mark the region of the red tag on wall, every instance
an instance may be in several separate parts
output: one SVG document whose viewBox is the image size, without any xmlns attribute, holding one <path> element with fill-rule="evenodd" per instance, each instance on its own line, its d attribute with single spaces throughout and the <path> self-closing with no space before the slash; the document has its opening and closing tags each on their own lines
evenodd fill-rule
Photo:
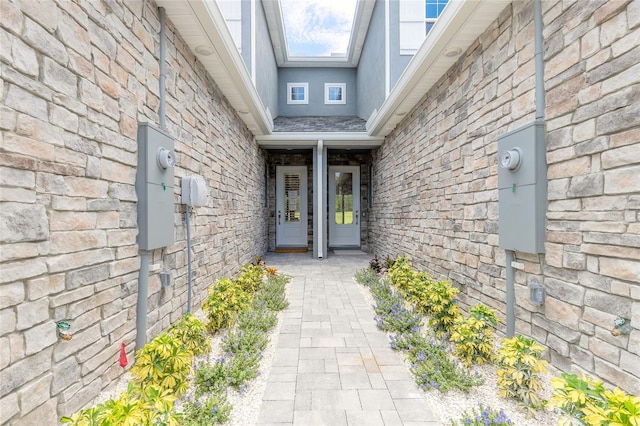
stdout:
<svg viewBox="0 0 640 426">
<path fill-rule="evenodd" d="M 125 344 L 124 341 L 121 345 L 121 348 L 119 362 L 121 367 L 126 367 L 128 363 L 125 348 Z"/>
</svg>

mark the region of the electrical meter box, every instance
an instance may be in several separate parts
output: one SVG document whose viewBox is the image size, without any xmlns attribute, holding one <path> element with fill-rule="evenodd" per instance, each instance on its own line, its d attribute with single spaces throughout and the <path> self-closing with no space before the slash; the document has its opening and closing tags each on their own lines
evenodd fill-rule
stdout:
<svg viewBox="0 0 640 426">
<path fill-rule="evenodd" d="M 137 210 L 139 231 L 138 236 L 138 245 L 141 250 L 152 250 L 173 244 L 175 240 L 174 225 L 174 168 L 175 162 L 174 139 L 163 131 L 147 123 L 139 123 L 138 132 L 138 166 L 136 178 L 136 191 L 138 198 Z"/>
<path fill-rule="evenodd" d="M 499 247 L 504 249 L 532 253 L 544 253 L 545 227 L 547 200 L 546 152 L 544 124 L 541 120 L 531 124 L 506 134 L 498 138 L 498 168 L 499 214 L 498 226 L 499 230 Z"/>
</svg>

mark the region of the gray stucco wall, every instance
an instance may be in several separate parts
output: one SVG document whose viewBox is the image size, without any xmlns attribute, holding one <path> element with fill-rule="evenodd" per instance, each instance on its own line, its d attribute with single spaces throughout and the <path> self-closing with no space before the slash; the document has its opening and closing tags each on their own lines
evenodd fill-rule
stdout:
<svg viewBox="0 0 640 426">
<path fill-rule="evenodd" d="M 400 55 L 400 48 L 399 25 L 399 0 L 390 0 L 390 17 L 390 90 L 394 87 L 407 65 L 413 57 L 413 55 Z M 382 5 L 382 2 L 377 2 Z"/>
<path fill-rule="evenodd" d="M 269 108 L 273 119 L 278 116 L 278 70 L 272 46 L 262 2 L 257 2 L 256 7 L 256 75 L 256 87 L 260 97 L 265 107 Z"/>
<path fill-rule="evenodd" d="M 356 70 L 352 68 L 280 68 L 278 79 L 278 111 L 280 116 L 355 116 L 357 112 Z M 324 105 L 324 83 L 346 83 L 346 105 Z M 287 83 L 303 83 L 309 83 L 309 104 L 287 104 Z"/>
<path fill-rule="evenodd" d="M 385 71 L 384 14 L 384 2 L 378 1 L 376 3 L 368 32 L 363 48 L 357 71 L 357 115 L 366 120 L 377 107 L 382 104 L 385 98 L 385 83 L 384 85 Z"/>
<path fill-rule="evenodd" d="M 251 5 L 250 0 L 242 0 L 241 7 L 242 24 L 241 41 L 241 55 L 249 73 L 251 72 L 251 11 Z"/>
</svg>

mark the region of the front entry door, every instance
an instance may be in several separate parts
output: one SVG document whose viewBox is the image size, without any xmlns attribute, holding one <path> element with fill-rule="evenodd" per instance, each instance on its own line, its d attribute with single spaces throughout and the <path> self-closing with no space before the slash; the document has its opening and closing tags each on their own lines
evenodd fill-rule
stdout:
<svg viewBox="0 0 640 426">
<path fill-rule="evenodd" d="M 307 199 L 307 166 L 277 166 L 276 176 L 276 247 L 308 247 Z"/>
<path fill-rule="evenodd" d="M 360 170 L 359 166 L 329 166 L 329 246 L 334 247 L 360 247 Z"/>
</svg>

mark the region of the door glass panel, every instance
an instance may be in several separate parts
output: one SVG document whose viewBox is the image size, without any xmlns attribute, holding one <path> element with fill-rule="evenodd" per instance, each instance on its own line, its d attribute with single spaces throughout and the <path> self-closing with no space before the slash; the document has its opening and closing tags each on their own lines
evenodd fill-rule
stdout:
<svg viewBox="0 0 640 426">
<path fill-rule="evenodd" d="M 285 222 L 299 222 L 301 217 L 300 204 L 301 197 L 300 188 L 300 174 L 285 173 L 284 177 L 285 189 Z"/>
<path fill-rule="evenodd" d="M 353 224 L 353 175 L 349 172 L 335 172 L 335 212 L 336 210 L 335 219 L 335 224 Z"/>
</svg>

